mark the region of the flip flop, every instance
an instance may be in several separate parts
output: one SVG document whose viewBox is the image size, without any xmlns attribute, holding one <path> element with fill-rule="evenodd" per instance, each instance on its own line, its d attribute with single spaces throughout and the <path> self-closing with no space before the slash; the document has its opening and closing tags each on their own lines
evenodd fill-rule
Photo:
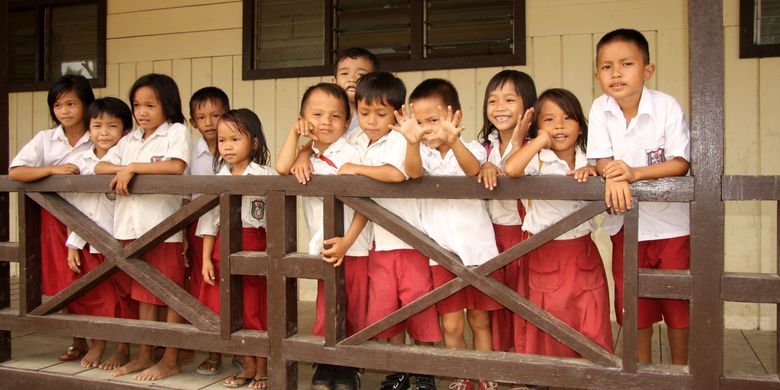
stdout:
<svg viewBox="0 0 780 390">
<path fill-rule="evenodd" d="M 230 377 L 231 383 L 226 382 L 222 382 L 223 386 L 229 388 L 238 388 L 248 384 L 249 383 L 254 380 L 254 377 L 246 377 L 240 376 L 237 374 Z"/>
<path fill-rule="evenodd" d="M 62 354 L 58 356 L 58 360 L 63 362 L 72 361 L 81 358 L 87 352 L 79 349 L 73 346 L 69 346 L 67 351 Z"/>
<path fill-rule="evenodd" d="M 197 368 L 196 373 L 203 375 L 215 375 L 220 372 L 222 363 L 221 359 L 217 360 L 211 360 L 210 358 L 206 358 Z"/>
</svg>

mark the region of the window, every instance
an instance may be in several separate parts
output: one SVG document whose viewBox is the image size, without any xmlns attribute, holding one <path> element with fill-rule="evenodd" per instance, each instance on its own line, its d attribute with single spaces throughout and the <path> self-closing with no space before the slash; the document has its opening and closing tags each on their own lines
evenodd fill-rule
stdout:
<svg viewBox="0 0 780 390">
<path fill-rule="evenodd" d="M 105 72 L 106 0 L 11 0 L 8 5 L 9 83 L 11 91 L 44 90 L 64 74 L 80 74 L 92 80 L 93 87 L 105 87 Z"/>
<path fill-rule="evenodd" d="M 740 58 L 763 57 L 780 56 L 780 0 L 740 0 Z"/>
<path fill-rule="evenodd" d="M 352 47 L 365 47 L 378 56 L 385 70 L 397 71 L 517 65 L 525 65 L 525 4 L 524 0 L 369 0 L 244 0 L 244 79 L 316 76 L 332 74 L 333 63 L 339 51 Z"/>
</svg>

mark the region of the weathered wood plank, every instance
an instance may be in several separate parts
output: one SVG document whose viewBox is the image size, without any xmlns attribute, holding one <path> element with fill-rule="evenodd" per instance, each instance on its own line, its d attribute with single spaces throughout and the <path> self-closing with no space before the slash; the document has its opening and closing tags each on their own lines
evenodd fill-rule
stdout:
<svg viewBox="0 0 780 390">
<path fill-rule="evenodd" d="M 346 337 L 346 303 L 344 266 L 334 267 L 325 262 L 321 262 L 324 277 L 325 307 L 325 345 L 330 348 Z M 332 195 L 323 196 L 323 216 L 324 230 L 323 237 L 328 238 L 344 235 L 344 207 L 342 202 Z"/>
<path fill-rule="evenodd" d="M 294 253 L 283 256 L 284 268 L 284 276 L 292 278 L 315 279 L 324 279 L 323 270 L 323 261 L 321 256 L 304 254 L 305 253 Z"/>
<path fill-rule="evenodd" d="M 688 271 L 648 269 L 640 268 L 638 271 L 638 293 L 640 297 L 671 299 L 690 299 L 690 289 L 694 280 Z"/>
<path fill-rule="evenodd" d="M 243 328 L 243 277 L 232 273 L 233 266 L 231 254 L 240 251 L 243 245 L 243 239 L 241 215 L 241 196 L 231 195 L 227 193 L 221 193 L 219 199 L 220 225 L 219 230 L 221 269 L 228 272 L 220 272 L 220 306 L 221 336 L 228 339 L 231 333 Z"/>
<path fill-rule="evenodd" d="M 764 375 L 756 376 L 747 375 L 735 376 L 729 375 L 721 378 L 720 381 L 721 388 L 726 389 L 739 389 L 762 390 L 776 390 L 780 385 L 777 375 Z"/>
<path fill-rule="evenodd" d="M 780 303 L 780 277 L 776 274 L 748 273 L 725 272 L 721 278 L 721 299 L 725 301 L 751 302 L 768 303 Z"/>
<path fill-rule="evenodd" d="M 768 374 L 777 374 L 776 365 L 777 367 L 777 354 L 776 345 L 777 331 L 743 330 L 741 332 L 755 353 L 760 363 Z"/>
<path fill-rule="evenodd" d="M 724 330 L 723 346 L 724 350 L 729 352 L 723 356 L 724 366 L 724 374 L 729 375 L 763 375 L 767 373 L 751 346 L 740 330 L 730 330 Z"/>
<path fill-rule="evenodd" d="M 623 355 L 623 371 L 634 374 L 637 370 L 637 308 L 638 302 L 636 298 L 638 290 L 637 282 L 638 262 L 637 264 L 638 246 L 638 207 L 635 207 L 626 213 L 624 220 L 624 246 L 623 250 L 624 260 L 623 280 L 624 285 L 623 308 L 623 343 L 622 347 Z M 633 197 L 632 201 L 634 205 L 637 205 L 637 199 Z"/>
<path fill-rule="evenodd" d="M 17 258 L 19 246 L 18 243 L 12 242 L 2 242 L 0 245 L 0 262 L 18 262 L 18 258 Z"/>
<path fill-rule="evenodd" d="M 91 290 L 93 288 L 114 274 L 117 270 L 116 266 L 109 261 L 106 261 L 94 269 L 82 276 L 35 309 L 29 312 L 29 315 L 36 315 L 40 316 L 50 314 L 58 311 L 64 308 L 69 304 Z"/>
<path fill-rule="evenodd" d="M 780 176 L 761 176 L 739 175 L 727 175 L 723 176 L 722 191 L 723 200 L 780 200 Z"/>
<path fill-rule="evenodd" d="M 40 235 L 40 208 L 23 190 L 18 192 L 19 206 L 19 220 L 21 224 L 19 228 L 19 295 L 19 308 L 21 315 L 25 315 L 41 304 L 41 266 Z"/>
<path fill-rule="evenodd" d="M 230 255 L 230 273 L 234 275 L 255 275 L 262 276 L 268 274 L 269 260 L 270 258 L 266 252 L 240 251 Z"/>
</svg>

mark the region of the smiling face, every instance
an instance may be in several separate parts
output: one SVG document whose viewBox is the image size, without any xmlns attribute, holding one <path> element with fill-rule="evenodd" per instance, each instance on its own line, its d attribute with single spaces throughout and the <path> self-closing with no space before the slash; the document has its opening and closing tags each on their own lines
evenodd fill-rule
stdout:
<svg viewBox="0 0 780 390">
<path fill-rule="evenodd" d="M 337 64 L 337 70 L 333 82 L 346 91 L 351 105 L 355 104 L 354 98 L 357 81 L 364 75 L 372 72 L 375 70 L 372 62 L 368 59 L 364 57 L 359 56 L 355 58 L 345 57 Z"/>
<path fill-rule="evenodd" d="M 394 115 L 394 107 L 385 101 L 381 102 L 376 101 L 368 103 L 364 98 L 357 103 L 357 112 L 359 124 L 364 133 L 367 135 L 371 143 L 376 141 L 384 136 L 390 131 L 390 127 L 396 123 Z"/>
<path fill-rule="evenodd" d="M 225 112 L 225 109 L 221 103 L 207 100 L 194 109 L 193 118 L 190 119 L 190 123 L 193 127 L 197 128 L 200 133 L 207 142 L 211 142 L 217 139 L 217 124 L 219 120 Z"/>
<path fill-rule="evenodd" d="M 632 42 L 616 40 L 603 45 L 597 53 L 597 67 L 596 78 L 604 92 L 615 99 L 624 111 L 628 108 L 637 108 L 645 82 L 649 80 L 654 74 L 654 65 L 645 63 L 644 56 L 638 45 Z"/>
<path fill-rule="evenodd" d="M 434 149 L 440 148 L 445 142 L 445 135 L 441 123 L 441 113 L 440 108 L 445 106 L 442 98 L 437 96 L 431 96 L 414 100 L 413 105 L 413 113 L 424 133 L 421 141 L 427 146 Z"/>
<path fill-rule="evenodd" d="M 550 149 L 560 156 L 559 152 L 572 151 L 581 132 L 579 121 L 565 112 L 560 106 L 550 99 L 545 99 L 541 105 L 537 121 L 537 126 L 539 131 L 543 131 L 549 134 L 551 139 Z"/>
<path fill-rule="evenodd" d="M 63 127 L 67 129 L 77 127 L 82 125 L 84 120 L 84 112 L 85 108 L 83 102 L 78 97 L 75 91 L 71 90 L 63 93 L 59 96 L 52 107 L 56 118 Z"/>
<path fill-rule="evenodd" d="M 490 122 L 495 128 L 502 132 L 512 131 L 523 114 L 525 108 L 523 100 L 517 93 L 515 85 L 512 81 L 506 81 L 501 87 L 494 90 L 489 94 L 487 104 L 487 115 Z"/>
<path fill-rule="evenodd" d="M 154 90 L 151 87 L 145 86 L 137 89 L 133 97 L 133 114 L 140 127 L 147 131 L 154 131 L 161 125 L 167 121 L 162 105 Z"/>
<path fill-rule="evenodd" d="M 303 118 L 314 126 L 313 133 L 318 137 L 318 141 L 315 141 L 315 145 L 322 151 L 329 145 L 336 141 L 343 135 L 347 128 L 349 123 L 346 117 L 346 109 L 342 100 L 320 89 L 313 90 L 305 103 L 305 107 L 303 111 Z"/>
<path fill-rule="evenodd" d="M 225 162 L 231 166 L 231 170 L 233 174 L 241 174 L 249 164 L 253 145 L 249 135 L 240 131 L 236 128 L 235 124 L 229 121 L 221 120 L 217 126 L 217 138 L 219 154 Z"/>
<path fill-rule="evenodd" d="M 121 119 L 106 113 L 104 113 L 97 117 L 90 119 L 90 128 L 89 126 L 90 137 L 95 146 L 97 157 L 102 157 L 108 150 L 119 142 L 124 133 L 123 123 Z"/>
</svg>

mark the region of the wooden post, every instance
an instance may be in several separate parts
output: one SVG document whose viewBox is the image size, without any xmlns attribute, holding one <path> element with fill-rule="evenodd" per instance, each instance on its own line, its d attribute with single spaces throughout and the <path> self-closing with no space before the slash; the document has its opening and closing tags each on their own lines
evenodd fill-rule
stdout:
<svg viewBox="0 0 780 390">
<path fill-rule="evenodd" d="M 228 339 L 233 332 L 243 328 L 243 298 L 242 275 L 232 275 L 231 270 L 230 255 L 242 249 L 241 196 L 222 193 L 220 197 L 220 227 L 219 231 L 220 249 L 220 285 L 221 337 Z"/>
<path fill-rule="evenodd" d="M 323 271 L 325 287 L 325 345 L 331 348 L 346 337 L 346 304 L 344 263 L 337 268 L 323 261 Z M 323 236 L 325 239 L 344 235 L 344 222 L 343 203 L 331 194 L 323 197 L 324 232 Z"/>
<path fill-rule="evenodd" d="M 637 337 L 638 291 L 638 219 L 639 201 L 635 196 L 632 200 L 633 208 L 627 212 L 624 218 L 624 246 L 623 251 L 624 261 L 623 280 L 624 287 L 623 294 L 623 321 L 622 325 L 623 339 L 623 353 L 622 358 L 624 371 L 630 373 L 637 373 Z"/>
<path fill-rule="evenodd" d="M 10 139 L 9 134 L 8 71 L 8 0 L 0 0 L 0 27 L 0 48 L 0 175 L 6 175 L 9 162 L 9 147 Z M 7 242 L 10 237 L 9 193 L 0 193 L 0 242 Z M 0 262 L 0 309 L 10 307 L 10 264 L 6 262 Z M 0 329 L 0 362 L 11 359 L 11 336 L 10 331 Z"/>
<path fill-rule="evenodd" d="M 288 196 L 282 191 L 268 191 L 266 195 L 267 205 L 267 233 L 268 241 L 267 252 L 270 258 L 270 269 L 268 275 L 268 318 L 269 324 L 268 335 L 270 346 L 268 366 L 269 388 L 293 390 L 297 388 L 297 362 L 287 360 L 283 344 L 284 339 L 297 332 L 297 279 L 284 276 L 284 255 L 296 251 L 296 200 L 294 196 Z"/>
<path fill-rule="evenodd" d="M 25 195 L 25 191 L 21 189 L 18 193 L 19 213 L 19 256 L 19 316 L 25 316 L 41 304 L 41 280 L 40 218 L 41 210 L 37 203 Z"/>
</svg>

